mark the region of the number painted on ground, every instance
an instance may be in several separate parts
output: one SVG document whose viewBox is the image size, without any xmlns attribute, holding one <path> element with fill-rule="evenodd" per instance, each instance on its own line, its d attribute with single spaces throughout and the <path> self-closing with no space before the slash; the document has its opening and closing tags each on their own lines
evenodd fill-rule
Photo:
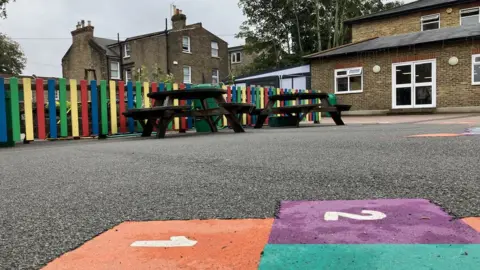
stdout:
<svg viewBox="0 0 480 270">
<path fill-rule="evenodd" d="M 368 210 L 362 210 L 361 212 L 363 215 L 341 212 L 336 212 L 332 211 L 326 212 L 324 216 L 324 220 L 329 221 L 338 221 L 339 217 L 341 217 L 358 220 L 380 220 L 386 218 L 386 215 L 383 213 L 378 211 Z"/>
<path fill-rule="evenodd" d="M 141 241 L 136 241 L 130 245 L 133 247 L 189 247 L 194 246 L 197 242 L 198 241 L 191 240 L 184 236 L 173 236 L 168 240 L 163 240 Z"/>
</svg>

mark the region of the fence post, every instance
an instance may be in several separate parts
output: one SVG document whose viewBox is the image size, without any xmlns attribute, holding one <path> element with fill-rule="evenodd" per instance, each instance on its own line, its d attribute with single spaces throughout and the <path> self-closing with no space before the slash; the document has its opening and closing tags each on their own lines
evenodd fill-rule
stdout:
<svg viewBox="0 0 480 270">
<path fill-rule="evenodd" d="M 62 78 L 60 79 L 59 80 L 59 89 L 60 109 L 60 136 L 63 137 L 68 137 L 68 129 L 67 114 L 67 110 L 66 89 L 66 79 Z"/>
<path fill-rule="evenodd" d="M 136 107 L 137 109 L 141 109 L 142 107 L 142 87 L 141 82 L 137 81 L 135 85 Z M 141 124 L 137 121 L 137 130 L 141 132 L 142 130 L 143 132 Z"/>
<path fill-rule="evenodd" d="M 106 80 L 101 80 L 100 85 L 100 98 L 101 118 L 101 132 L 100 137 L 103 137 L 108 135 L 108 111 L 107 104 L 108 106 L 107 99 L 107 84 Z"/>
<path fill-rule="evenodd" d="M 80 136 L 79 129 L 78 108 L 78 100 L 77 85 L 77 81 L 74 79 L 70 79 L 70 88 L 69 86 L 70 92 L 70 98 L 71 106 L 70 110 L 71 114 L 72 136 L 73 138 L 78 139 Z"/>
<path fill-rule="evenodd" d="M 126 112 L 125 105 L 125 83 L 122 81 L 121 80 L 118 84 L 118 88 L 119 104 L 119 108 L 120 128 L 120 133 L 127 133 L 126 120 L 125 115 L 124 117 L 123 113 Z"/>
<path fill-rule="evenodd" d="M 117 82 L 110 80 L 109 84 L 110 100 L 110 122 L 111 134 L 117 134 L 118 132 L 117 119 L 117 107 L 116 88 L 116 83 Z"/>
<path fill-rule="evenodd" d="M 128 109 L 132 109 L 134 108 L 133 91 L 133 82 L 131 81 L 130 80 L 127 84 L 127 103 Z M 134 133 L 135 131 L 135 124 L 133 119 L 132 118 L 128 118 L 128 129 L 130 133 Z"/>
<path fill-rule="evenodd" d="M 44 87 L 44 83 L 43 79 L 36 79 L 36 102 L 37 122 L 38 138 L 42 140 L 46 139 L 45 118 L 45 112 Z"/>
<path fill-rule="evenodd" d="M 54 79 L 49 79 L 48 82 L 48 96 L 49 118 L 49 127 L 50 133 L 49 138 L 56 139 L 57 139 L 57 124 L 56 103 L 56 83 Z"/>
<path fill-rule="evenodd" d="M 98 100 L 99 95 L 98 91 L 97 82 L 96 80 L 92 80 L 90 83 L 91 91 L 91 105 L 92 131 L 92 135 L 96 136 L 100 135 L 99 126 L 99 98 Z"/>
<path fill-rule="evenodd" d="M 5 91 L 4 78 L 0 78 L 0 143 L 7 143 L 8 141 L 8 133 L 7 114 L 6 93 Z"/>
<path fill-rule="evenodd" d="M 32 87 L 30 78 L 23 78 L 23 82 L 24 102 L 24 112 L 25 120 L 24 118 L 25 128 L 25 142 L 33 141 L 34 139 L 34 135 L 33 114 L 33 103 L 32 105 L 33 98 Z"/>
</svg>

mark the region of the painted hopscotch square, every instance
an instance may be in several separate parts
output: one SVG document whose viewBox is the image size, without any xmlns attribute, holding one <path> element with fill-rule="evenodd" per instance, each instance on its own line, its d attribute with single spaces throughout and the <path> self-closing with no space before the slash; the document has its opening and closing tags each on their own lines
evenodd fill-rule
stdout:
<svg viewBox="0 0 480 270">
<path fill-rule="evenodd" d="M 457 244 L 480 243 L 480 234 L 460 220 L 454 220 L 438 206 L 424 199 L 393 199 L 389 200 L 327 201 L 282 201 L 278 217 L 275 221 L 269 239 L 269 244 L 388 244 Z"/>
<path fill-rule="evenodd" d="M 480 264 L 480 245 L 476 244 L 470 245 L 450 245 L 446 244 L 438 245 L 432 245 L 416 244 L 412 245 L 400 244 L 374 244 L 360 245 L 356 244 L 350 245 L 346 244 L 310 245 L 272 245 L 270 244 L 265 247 L 260 264 L 259 270 L 299 270 L 312 269 L 359 270 L 426 270 L 477 269 Z"/>
</svg>

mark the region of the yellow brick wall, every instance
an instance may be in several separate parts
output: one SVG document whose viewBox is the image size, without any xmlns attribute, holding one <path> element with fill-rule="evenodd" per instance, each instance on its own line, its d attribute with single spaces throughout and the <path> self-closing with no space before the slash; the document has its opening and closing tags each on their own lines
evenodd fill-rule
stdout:
<svg viewBox="0 0 480 270">
<path fill-rule="evenodd" d="M 363 67 L 363 93 L 339 94 L 337 96 L 340 103 L 353 105 L 352 110 L 388 110 L 392 108 L 392 63 L 396 63 L 419 60 L 436 59 L 437 83 L 437 108 L 446 107 L 480 106 L 480 85 L 471 85 L 472 67 L 471 69 L 472 54 L 480 53 L 480 41 L 466 40 L 444 43 L 419 45 L 414 48 L 392 49 L 367 53 L 360 53 L 352 55 L 313 60 L 311 64 L 312 82 L 312 89 L 330 93 L 334 93 L 334 70 L 339 68 L 356 67 Z M 448 61 L 451 56 L 459 57 L 459 64 L 455 66 L 449 66 Z M 382 69 L 376 75 L 372 70 L 375 65 L 379 65 Z"/>
<path fill-rule="evenodd" d="M 475 1 L 477 2 L 453 6 L 451 7 L 452 11 L 451 13 L 447 13 L 447 8 L 444 8 L 414 13 L 405 15 L 393 16 L 388 18 L 357 23 L 352 25 L 352 42 L 357 42 L 362 40 L 376 37 L 397 35 L 402 34 L 421 31 L 421 17 L 426 15 L 435 14 L 440 14 L 440 28 L 455 27 L 460 26 L 460 10 L 467 8 L 480 6 L 480 1 Z"/>
</svg>

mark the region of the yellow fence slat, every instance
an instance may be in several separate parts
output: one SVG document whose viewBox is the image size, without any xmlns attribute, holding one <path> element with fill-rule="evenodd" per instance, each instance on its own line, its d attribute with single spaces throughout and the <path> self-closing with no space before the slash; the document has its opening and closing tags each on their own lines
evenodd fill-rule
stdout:
<svg viewBox="0 0 480 270">
<path fill-rule="evenodd" d="M 111 130 L 111 134 L 116 134 L 118 133 L 117 120 L 117 113 L 116 94 L 116 83 L 115 81 L 111 81 L 109 82 L 110 90 L 110 118 Z"/>
<path fill-rule="evenodd" d="M 223 118 L 223 127 L 227 126 L 227 119 L 224 115 Z M 222 87 L 223 90 L 227 91 L 227 87 L 228 86 L 224 85 Z M 227 100 L 227 94 L 224 94 L 224 99 Z"/>
<path fill-rule="evenodd" d="M 71 79 L 70 82 L 70 97 L 71 105 L 70 109 L 71 113 L 72 133 L 73 138 L 74 137 L 79 137 L 79 128 L 78 107 L 78 101 L 77 82 L 75 79 Z"/>
<path fill-rule="evenodd" d="M 25 139 L 28 141 L 33 141 L 34 139 L 33 114 L 32 100 L 32 96 L 31 79 L 29 78 L 25 78 L 23 79 L 24 95 L 24 100 L 25 122 Z"/>
<path fill-rule="evenodd" d="M 242 103 L 246 103 L 247 92 L 247 88 L 246 87 L 242 87 L 241 93 Z M 243 114 L 242 119 L 242 124 L 245 125 L 247 124 L 247 115 L 245 114 Z"/>
<path fill-rule="evenodd" d="M 144 102 L 144 108 L 150 108 L 151 106 L 150 104 L 150 100 L 148 96 L 149 90 L 150 86 L 149 88 L 149 84 L 148 82 L 144 82 L 143 85 Z"/>
<path fill-rule="evenodd" d="M 180 121 L 178 117 L 175 117 L 174 120 L 174 129 L 180 129 Z M 173 89 L 174 91 L 179 90 L 179 85 L 176 83 L 173 84 Z M 173 103 L 174 103 L 174 106 L 178 106 L 179 104 L 179 103 L 178 99 L 175 99 Z"/>
<path fill-rule="evenodd" d="M 264 93 L 264 89 L 262 86 L 260 89 L 260 101 L 261 99 L 260 108 L 262 108 L 263 109 L 265 105 Z"/>
</svg>

